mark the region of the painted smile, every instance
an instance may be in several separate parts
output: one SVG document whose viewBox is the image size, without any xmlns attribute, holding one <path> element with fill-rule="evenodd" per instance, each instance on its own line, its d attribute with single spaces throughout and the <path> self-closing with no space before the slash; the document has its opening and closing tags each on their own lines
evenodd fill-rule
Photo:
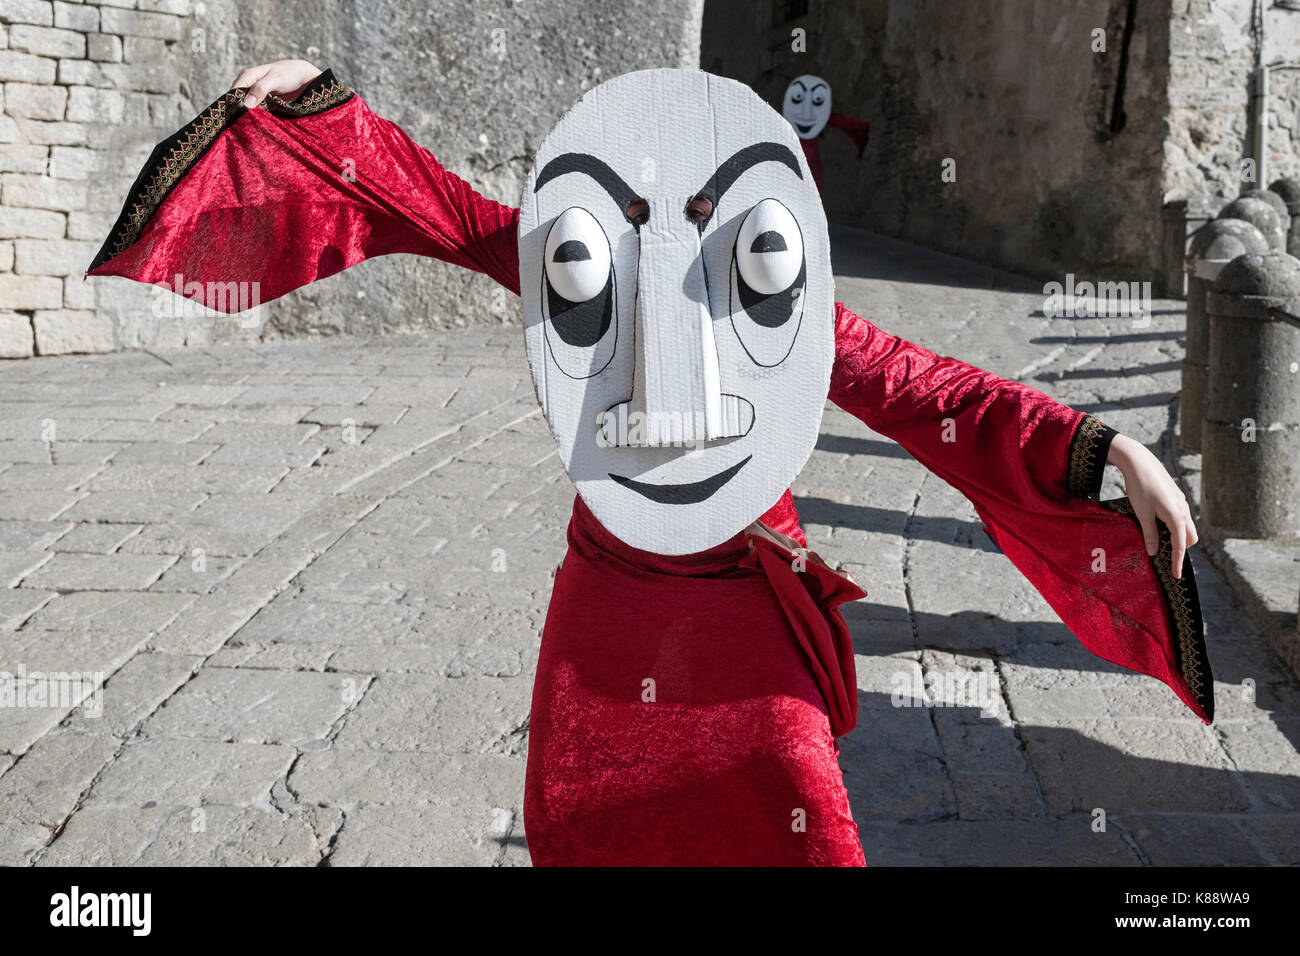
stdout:
<svg viewBox="0 0 1300 956">
<path fill-rule="evenodd" d="M 812 127 L 812 124 L 796 124 L 796 127 L 800 133 L 806 133 L 810 131 Z"/>
<path fill-rule="evenodd" d="M 653 484 L 641 482 L 627 477 L 610 473 L 609 477 L 619 484 L 630 489 L 655 502 L 666 504 L 694 504 L 708 499 L 732 478 L 752 459 L 751 455 L 727 469 L 715 475 L 696 482 L 676 484 Z"/>
</svg>

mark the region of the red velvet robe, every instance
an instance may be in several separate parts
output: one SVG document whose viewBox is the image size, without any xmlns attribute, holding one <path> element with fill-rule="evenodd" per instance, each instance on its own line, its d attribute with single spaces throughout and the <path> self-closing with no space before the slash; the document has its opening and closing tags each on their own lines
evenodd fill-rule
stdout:
<svg viewBox="0 0 1300 956">
<path fill-rule="evenodd" d="M 538 864 L 862 864 L 863 857 L 836 759 L 834 737 L 852 730 L 858 708 L 852 649 L 838 605 L 864 596 L 853 581 L 798 551 L 804 541 L 789 490 L 757 523 L 709 551 L 675 558 L 639 551 L 614 538 L 576 497 L 567 552 L 549 605 L 535 681 L 524 807 L 529 850 Z M 227 282 L 255 282 L 262 302 L 375 256 L 404 251 L 482 271 L 513 292 L 519 289 L 515 209 L 483 198 L 326 72 L 297 101 L 247 111 L 234 90 L 154 151 L 90 272 L 167 285 L 214 308 L 233 308 Z M 1165 681 L 1203 721 L 1212 718 L 1212 689 L 1190 561 L 1174 580 L 1167 531 L 1156 559 L 1149 558 L 1127 499 L 1096 502 L 1110 429 L 1036 391 L 892 336 L 836 304 L 836 352 L 829 399 L 902 447 L 971 500 L 991 537 L 1093 654 Z M 1096 548 L 1106 551 L 1106 571 L 1094 571 Z"/>
</svg>

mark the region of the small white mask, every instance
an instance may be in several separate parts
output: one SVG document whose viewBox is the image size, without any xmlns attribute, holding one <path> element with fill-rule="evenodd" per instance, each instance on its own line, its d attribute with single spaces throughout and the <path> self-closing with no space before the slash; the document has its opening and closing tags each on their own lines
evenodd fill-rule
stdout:
<svg viewBox="0 0 1300 956">
<path fill-rule="evenodd" d="M 747 527 L 777 501 L 804 465 L 816 442 L 833 359 L 833 283 L 824 210 L 792 128 L 746 85 L 701 71 L 662 69 L 624 74 L 589 91 L 554 127 L 540 147 L 522 194 L 519 245 L 526 346 L 535 387 L 565 467 L 583 500 L 606 529 L 631 546 L 663 554 L 689 554 L 720 544 Z"/>
<path fill-rule="evenodd" d="M 796 78 L 788 85 L 783 102 L 783 116 L 793 126 L 800 139 L 813 139 L 824 129 L 831 113 L 831 91 L 829 85 L 820 77 L 806 74 Z"/>
</svg>

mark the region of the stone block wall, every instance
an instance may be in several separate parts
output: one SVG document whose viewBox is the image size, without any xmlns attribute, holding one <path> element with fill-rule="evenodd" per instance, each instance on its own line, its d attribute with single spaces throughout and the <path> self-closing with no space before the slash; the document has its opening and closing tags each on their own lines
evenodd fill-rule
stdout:
<svg viewBox="0 0 1300 956">
<path fill-rule="evenodd" d="M 143 149 L 176 125 L 192 109 L 169 62 L 171 51 L 183 38 L 191 0 L 104 0 L 98 4 L 41 0 L 0 0 L 0 224 L 0 357 L 108 350 L 123 344 L 123 335 L 110 314 L 98 309 L 95 288 L 81 276 L 116 215 Z M 136 309 L 149 307 L 148 289 L 135 292 Z"/>
<path fill-rule="evenodd" d="M 1169 134 L 1165 146 L 1164 192 L 1167 199 L 1203 200 L 1214 210 L 1242 191 L 1242 160 L 1248 155 L 1253 126 L 1250 98 L 1250 77 L 1256 61 L 1256 27 L 1252 27 L 1253 0 L 1175 0 L 1172 6 Z M 1300 69 L 1274 72 L 1270 74 L 1264 182 L 1246 185 L 1267 185 L 1281 177 L 1300 178 Z M 1300 7 L 1267 3 L 1263 5 L 1264 63 L 1286 62 L 1300 65 Z"/>
</svg>

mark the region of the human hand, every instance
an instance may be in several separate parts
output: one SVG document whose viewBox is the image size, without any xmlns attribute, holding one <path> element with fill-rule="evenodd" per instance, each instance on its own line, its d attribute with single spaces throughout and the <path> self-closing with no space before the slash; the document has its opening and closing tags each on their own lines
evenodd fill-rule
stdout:
<svg viewBox="0 0 1300 956">
<path fill-rule="evenodd" d="M 1148 555 L 1154 556 L 1160 542 L 1155 519 L 1159 518 L 1169 528 L 1172 545 L 1172 569 L 1175 578 L 1181 578 L 1184 555 L 1188 547 L 1197 543 L 1198 537 L 1185 496 L 1157 458 L 1140 443 L 1124 435 L 1116 435 L 1110 445 L 1106 462 L 1116 466 L 1123 474 L 1126 494 L 1140 523 Z"/>
<path fill-rule="evenodd" d="M 243 103 L 245 107 L 252 108 L 261 103 L 268 94 L 275 94 L 286 100 L 294 100 L 323 71 L 302 59 L 283 60 L 246 69 L 241 72 L 232 84 L 232 88 L 249 88 Z"/>
</svg>

